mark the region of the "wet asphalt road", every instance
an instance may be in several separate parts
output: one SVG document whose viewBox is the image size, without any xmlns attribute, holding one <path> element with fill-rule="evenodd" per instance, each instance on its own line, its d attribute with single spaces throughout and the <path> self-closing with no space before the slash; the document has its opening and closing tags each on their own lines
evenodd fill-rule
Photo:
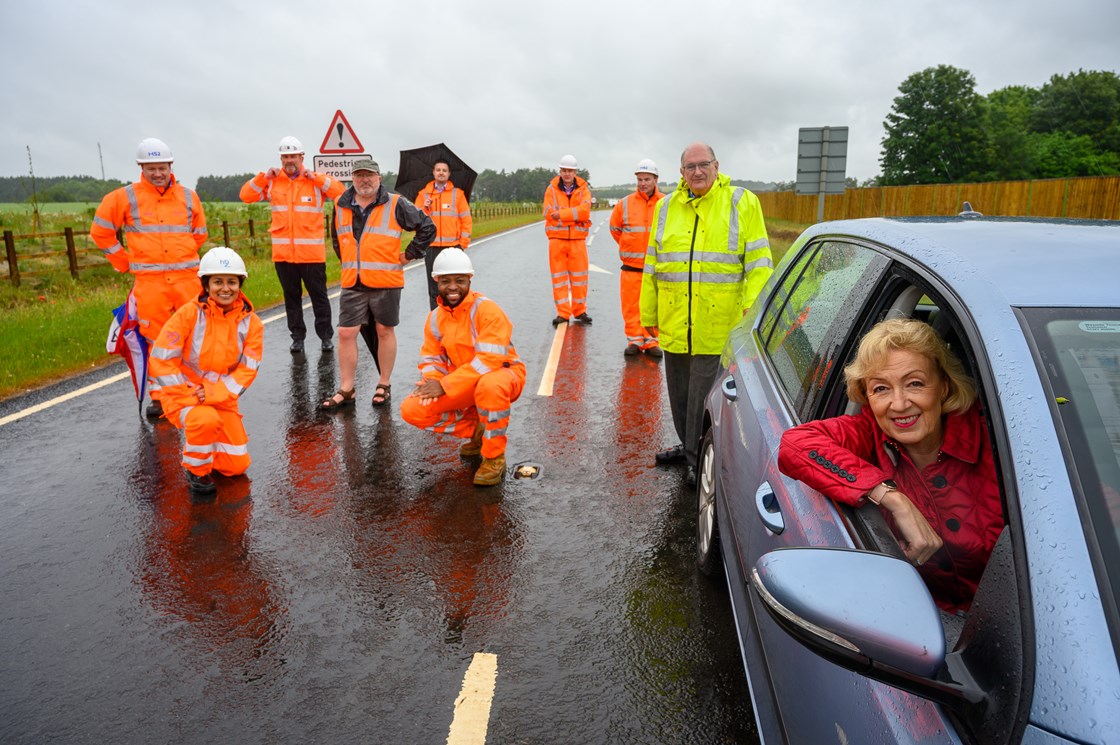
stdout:
<svg viewBox="0 0 1120 745">
<path fill-rule="evenodd" d="M 316 404 L 337 387 L 337 363 L 309 341 L 307 357 L 290 356 L 282 308 L 265 311 L 265 363 L 242 405 L 253 461 L 247 479 L 220 480 L 217 501 L 191 503 L 183 477 L 179 432 L 169 424 L 141 422 L 127 379 L 0 427 L 0 742 L 307 743 L 445 743 L 465 673 L 476 651 L 495 654 L 498 662 L 487 743 L 734 743 L 758 741 L 725 591 L 694 571 L 693 502 L 680 470 L 653 467 L 653 452 L 673 440 L 660 364 L 646 356 L 628 360 L 618 307 L 617 249 L 606 228 L 608 212 L 596 212 L 591 264 L 589 307 L 595 325 L 567 330 L 552 397 L 536 395 L 554 337 L 546 241 L 540 224 L 481 241 L 470 251 L 476 270 L 474 288 L 499 302 L 515 324 L 514 342 L 528 367 L 527 389 L 513 408 L 507 463 L 539 462 L 543 476 L 483 490 L 471 485 L 474 462 L 457 456 L 458 440 L 416 430 L 399 420 L 399 402 L 413 384 L 427 300 L 420 268 L 407 271 L 391 408 L 368 405 L 376 379 L 368 352 L 360 350 L 357 408 L 328 416 Z M 0 417 L 122 371 L 116 366 L 0 406 Z"/>
</svg>

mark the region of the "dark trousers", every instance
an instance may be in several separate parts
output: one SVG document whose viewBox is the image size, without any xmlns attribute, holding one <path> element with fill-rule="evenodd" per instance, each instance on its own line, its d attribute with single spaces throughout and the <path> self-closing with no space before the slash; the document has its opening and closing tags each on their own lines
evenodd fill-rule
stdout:
<svg viewBox="0 0 1120 745">
<path fill-rule="evenodd" d="M 434 310 L 437 306 L 436 298 L 438 297 L 437 283 L 431 275 L 436 257 L 440 252 L 446 248 L 460 248 L 459 244 L 452 246 L 429 246 L 425 253 L 425 263 L 427 270 L 427 278 L 430 303 L 430 309 Z"/>
<path fill-rule="evenodd" d="M 696 468 L 698 461 L 698 453 L 702 431 L 705 400 L 720 370 L 720 355 L 694 355 L 664 352 L 664 367 L 670 408 L 676 432 L 685 449 L 688 465 Z"/>
<path fill-rule="evenodd" d="M 322 340 L 333 339 L 333 330 L 330 303 L 327 294 L 325 263 L 308 263 L 274 262 L 276 273 L 283 291 L 288 327 L 292 339 L 301 341 L 305 338 L 307 330 L 304 318 L 302 303 L 303 286 L 305 286 L 311 301 L 315 320 L 314 324 L 317 336 Z"/>
</svg>

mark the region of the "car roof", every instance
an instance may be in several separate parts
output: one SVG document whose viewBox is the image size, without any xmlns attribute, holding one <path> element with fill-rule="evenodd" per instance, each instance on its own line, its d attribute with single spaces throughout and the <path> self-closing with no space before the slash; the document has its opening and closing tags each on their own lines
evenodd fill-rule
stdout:
<svg viewBox="0 0 1120 745">
<path fill-rule="evenodd" d="M 954 287 L 963 279 L 981 279 L 1013 306 L 1072 307 L 1120 307 L 1120 221 L 1051 220 L 1024 218 L 931 217 L 927 218 L 875 218 L 824 222 L 806 229 L 804 236 L 834 235 L 862 238 L 906 254 L 934 271 Z"/>
</svg>

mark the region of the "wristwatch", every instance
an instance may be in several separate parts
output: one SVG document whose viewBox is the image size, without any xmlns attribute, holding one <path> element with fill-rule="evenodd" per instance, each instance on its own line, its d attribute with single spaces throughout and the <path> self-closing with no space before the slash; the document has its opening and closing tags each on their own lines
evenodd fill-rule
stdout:
<svg viewBox="0 0 1120 745">
<path fill-rule="evenodd" d="M 867 499 L 877 506 L 880 505 L 883 499 L 889 493 L 893 491 L 899 491 L 897 483 L 891 479 L 886 479 L 866 494 Z"/>
</svg>

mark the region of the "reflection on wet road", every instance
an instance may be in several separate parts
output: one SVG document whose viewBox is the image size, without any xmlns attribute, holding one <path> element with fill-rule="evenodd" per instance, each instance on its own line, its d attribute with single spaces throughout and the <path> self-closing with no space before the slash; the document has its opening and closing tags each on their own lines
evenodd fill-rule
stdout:
<svg viewBox="0 0 1120 745">
<path fill-rule="evenodd" d="M 368 405 L 376 379 L 368 352 L 360 352 L 357 407 L 326 416 L 315 405 L 337 387 L 337 364 L 332 356 L 289 356 L 284 322 L 266 324 L 265 364 L 242 405 L 253 461 L 246 479 L 218 479 L 218 499 L 194 502 L 186 492 L 177 429 L 139 421 L 127 379 L 0 426 L 0 742 L 446 742 L 475 653 L 493 655 L 496 666 L 487 743 L 715 743 L 756 741 L 749 700 L 724 590 L 697 575 L 693 567 L 693 503 L 679 471 L 654 468 L 651 455 L 672 438 L 659 363 L 645 356 L 624 358 L 614 243 L 601 236 L 591 247 L 591 261 L 613 273 L 591 272 L 589 309 L 596 323 L 566 329 L 551 396 L 536 396 L 554 334 L 545 236 L 539 225 L 480 242 L 471 252 L 477 272 L 473 287 L 499 302 L 514 323 L 514 342 L 530 370 L 525 392 L 513 408 L 507 461 L 541 463 L 543 476 L 481 490 L 470 483 L 477 461 L 458 456 L 459 441 L 414 429 L 399 420 L 399 398 L 381 410 Z M 401 398 L 414 382 L 427 296 L 418 270 L 407 272 L 393 392 Z M 0 417 L 118 373 L 113 368 L 1 406 Z"/>
</svg>

